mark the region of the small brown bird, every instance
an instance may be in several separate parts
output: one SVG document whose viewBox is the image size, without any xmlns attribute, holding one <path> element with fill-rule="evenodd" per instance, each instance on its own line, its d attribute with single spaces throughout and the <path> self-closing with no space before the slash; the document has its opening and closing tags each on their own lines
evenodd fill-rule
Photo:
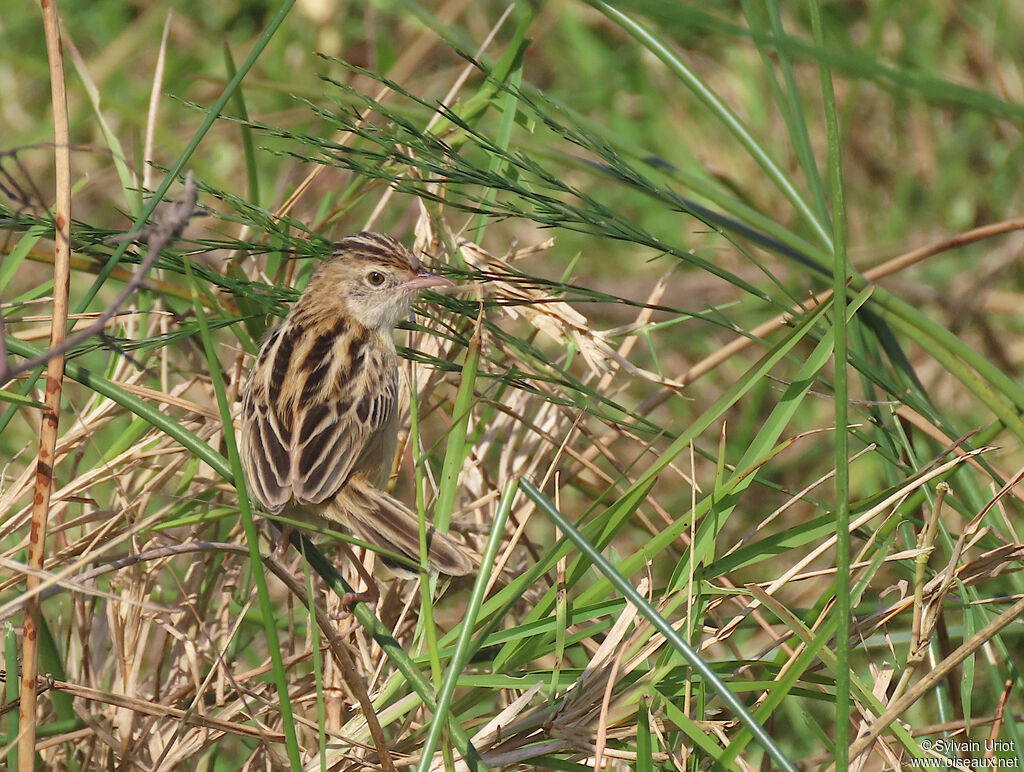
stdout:
<svg viewBox="0 0 1024 772">
<path fill-rule="evenodd" d="M 419 260 L 405 247 L 388 235 L 363 232 L 337 242 L 333 256 L 316 268 L 307 287 L 282 324 L 267 333 L 243 393 L 240 452 L 250 493 L 267 512 L 328 526 L 343 525 L 361 539 L 420 562 L 419 517 L 385 490 L 396 451 L 399 407 L 398 362 L 393 337 L 393 326 L 410 313 L 411 304 L 420 289 L 451 284 L 449 280 L 422 269 Z M 470 573 L 474 563 L 456 541 L 427 524 L 429 570 L 456 576 Z"/>
</svg>

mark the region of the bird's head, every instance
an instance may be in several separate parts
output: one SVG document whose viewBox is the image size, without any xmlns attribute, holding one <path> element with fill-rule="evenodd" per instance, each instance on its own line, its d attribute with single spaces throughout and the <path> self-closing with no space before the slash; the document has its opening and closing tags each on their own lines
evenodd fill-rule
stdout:
<svg viewBox="0 0 1024 772">
<path fill-rule="evenodd" d="M 418 292 L 426 288 L 452 285 L 451 281 L 444 277 L 426 271 L 412 252 L 395 239 L 385 234 L 362 232 L 346 238 L 336 243 L 332 257 L 319 266 L 311 279 L 308 293 L 312 290 L 322 303 L 342 303 L 351 318 L 366 328 L 376 330 L 389 330 L 410 313 L 411 306 Z"/>
</svg>

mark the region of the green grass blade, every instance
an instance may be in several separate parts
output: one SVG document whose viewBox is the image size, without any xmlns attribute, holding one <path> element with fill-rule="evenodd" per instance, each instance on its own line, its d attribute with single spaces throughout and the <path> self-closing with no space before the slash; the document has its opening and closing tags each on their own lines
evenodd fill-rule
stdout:
<svg viewBox="0 0 1024 772">
<path fill-rule="evenodd" d="M 674 628 L 629 582 L 603 555 L 593 547 L 573 524 L 553 506 L 546 496 L 528 480 L 523 480 L 521 486 L 524 492 L 559 528 L 573 543 L 601 572 L 608 581 L 634 605 L 637 609 L 707 681 L 729 708 L 758 740 L 779 767 L 790 772 L 796 772 L 796 768 L 785 756 L 779 747 L 730 689 L 680 635 Z"/>
<path fill-rule="evenodd" d="M 248 112 L 243 90 L 240 85 L 233 96 L 234 108 L 241 119 L 240 130 L 247 174 L 248 192 L 248 201 L 256 205 L 261 201 L 259 185 L 259 173 L 256 161 L 256 153 L 252 130 L 248 123 Z M 223 51 L 226 69 L 229 80 L 234 78 L 238 74 L 229 46 L 225 40 Z"/>
<path fill-rule="evenodd" d="M 832 318 L 835 342 L 834 371 L 835 438 L 834 455 L 835 460 L 836 572 L 836 656 L 840 663 L 836 671 L 835 739 L 837 768 L 847 767 L 850 708 L 850 584 L 849 488 L 848 429 L 848 376 L 847 303 L 848 263 L 846 251 L 846 226 L 843 184 L 842 149 L 831 72 L 823 63 L 820 69 L 828 143 L 828 165 L 831 193 L 834 259 L 833 264 L 833 309 Z M 820 48 L 825 46 L 818 0 L 810 2 L 811 19 L 816 43 Z"/>
<path fill-rule="evenodd" d="M 425 772 L 429 770 L 433 755 L 450 709 L 458 679 L 473 652 L 470 643 L 490 576 L 490 570 L 496 560 L 507 520 L 518 489 L 519 478 L 512 478 L 505 486 L 484 552 L 481 564 L 459 631 L 459 635 L 438 696 L 434 719 L 431 723 L 422 749 L 417 772 Z"/>
<path fill-rule="evenodd" d="M 832 236 L 783 171 L 739 118 L 698 75 L 647 29 L 625 14 L 602 0 L 587 0 L 587 2 L 610 18 L 662 61 L 705 105 L 713 114 L 719 118 L 783 193 L 826 247 L 832 249 Z"/>
<path fill-rule="evenodd" d="M 200 333 L 224 427 L 223 438 L 227 451 L 234 485 L 238 494 L 239 508 L 249 550 L 251 575 L 256 587 L 266 641 L 271 661 L 273 676 L 276 685 L 283 729 L 290 764 L 294 772 L 302 769 L 301 757 L 291 703 L 288 677 L 285 670 L 275 622 L 276 614 L 271 601 L 259 549 L 259 541 L 236 441 L 231 411 L 215 346 L 191 268 L 191 260 L 185 259 L 186 276 L 192 286 L 193 302 Z"/>
<path fill-rule="evenodd" d="M 160 411 L 144 400 L 125 390 L 116 384 L 95 374 L 86 368 L 69 361 L 65 366 L 66 375 L 95 392 L 112 400 L 170 436 L 195 455 L 207 463 L 228 482 L 234 480 L 230 465 L 226 459 L 203 440 L 183 427 L 175 419 Z M 17 339 L 8 339 L 8 347 L 10 351 L 26 358 L 38 355 L 39 350 Z"/>
<path fill-rule="evenodd" d="M 453 409 L 452 424 L 447 436 L 447 448 L 442 469 L 437 501 L 434 508 L 432 524 L 443 532 L 447 532 L 453 510 L 458 487 L 458 478 L 465 459 L 468 426 L 473 404 L 480 358 L 481 344 L 479 335 L 475 335 L 470 339 L 463 365 L 461 378 Z M 426 534 L 424 529 L 421 538 L 425 556 Z"/>
<path fill-rule="evenodd" d="M 412 659 L 365 603 L 357 602 L 352 605 L 351 612 L 379 646 L 428 710 L 436 711 L 436 701 L 433 688 Z M 352 591 L 332 563 L 301 533 L 295 531 L 292 535 L 292 544 L 305 552 L 311 566 L 340 599 Z M 453 739 L 453 744 L 465 760 L 479 758 L 466 733 L 450 716 L 448 730 Z M 382 691 L 388 691 L 386 686 Z"/>
</svg>

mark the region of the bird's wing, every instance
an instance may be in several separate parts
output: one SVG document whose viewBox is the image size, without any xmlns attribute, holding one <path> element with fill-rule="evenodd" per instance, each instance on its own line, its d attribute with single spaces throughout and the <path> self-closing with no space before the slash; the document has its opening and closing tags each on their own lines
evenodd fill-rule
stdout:
<svg viewBox="0 0 1024 772">
<path fill-rule="evenodd" d="M 249 493 L 267 512 L 278 514 L 291 497 L 289 444 L 290 446 L 290 426 L 283 426 L 272 408 L 270 382 L 280 383 L 285 371 L 277 371 L 275 355 L 283 336 L 287 338 L 285 325 L 271 330 L 264 341 L 244 391 L 241 417 L 242 427 L 239 451 Z"/>
<path fill-rule="evenodd" d="M 398 413 L 398 381 L 393 352 L 376 350 L 366 339 L 334 329 L 319 336 L 302 335 L 286 324 L 285 329 L 276 331 L 265 342 L 243 403 L 242 455 L 251 493 L 270 513 L 278 513 L 291 501 L 299 505 L 318 505 L 337 493 L 381 431 L 386 429 Z"/>
<path fill-rule="evenodd" d="M 294 497 L 299 504 L 318 504 L 335 495 L 346 482 L 353 469 L 357 468 L 379 433 L 392 422 L 397 413 L 398 395 L 397 370 L 381 366 L 368 358 L 359 377 L 348 383 L 339 399 L 330 398 L 308 406 L 297 416 L 291 451 L 291 480 Z M 391 458 L 384 461 L 390 466 Z"/>
</svg>

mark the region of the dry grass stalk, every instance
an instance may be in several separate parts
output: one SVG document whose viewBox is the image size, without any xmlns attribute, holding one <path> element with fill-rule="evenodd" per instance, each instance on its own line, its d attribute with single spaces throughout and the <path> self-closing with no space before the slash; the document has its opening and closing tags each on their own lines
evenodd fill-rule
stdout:
<svg viewBox="0 0 1024 772">
<path fill-rule="evenodd" d="M 55 205 L 56 247 L 54 258 L 54 290 L 50 343 L 51 349 L 58 349 L 64 343 L 70 282 L 71 210 L 70 137 L 58 14 L 55 2 L 43 4 L 42 9 L 50 74 L 55 134 L 56 201 Z M 56 446 L 63 377 L 63 355 L 59 353 L 48 361 L 40 443 L 37 457 L 28 563 L 30 569 L 42 569 L 45 554 L 50 497 L 53 486 L 54 451 Z M 23 630 L 19 719 L 18 763 L 20 772 L 31 772 L 35 764 L 36 710 L 36 679 L 40 630 L 40 607 L 37 597 L 30 597 L 26 606 Z M 26 589 L 29 594 L 40 584 L 39 576 L 33 572 L 26 577 Z M 7 353 L 4 349 L 0 367 L 8 368 Z M 0 382 L 7 381 L 8 377 L 0 377 Z"/>
</svg>

